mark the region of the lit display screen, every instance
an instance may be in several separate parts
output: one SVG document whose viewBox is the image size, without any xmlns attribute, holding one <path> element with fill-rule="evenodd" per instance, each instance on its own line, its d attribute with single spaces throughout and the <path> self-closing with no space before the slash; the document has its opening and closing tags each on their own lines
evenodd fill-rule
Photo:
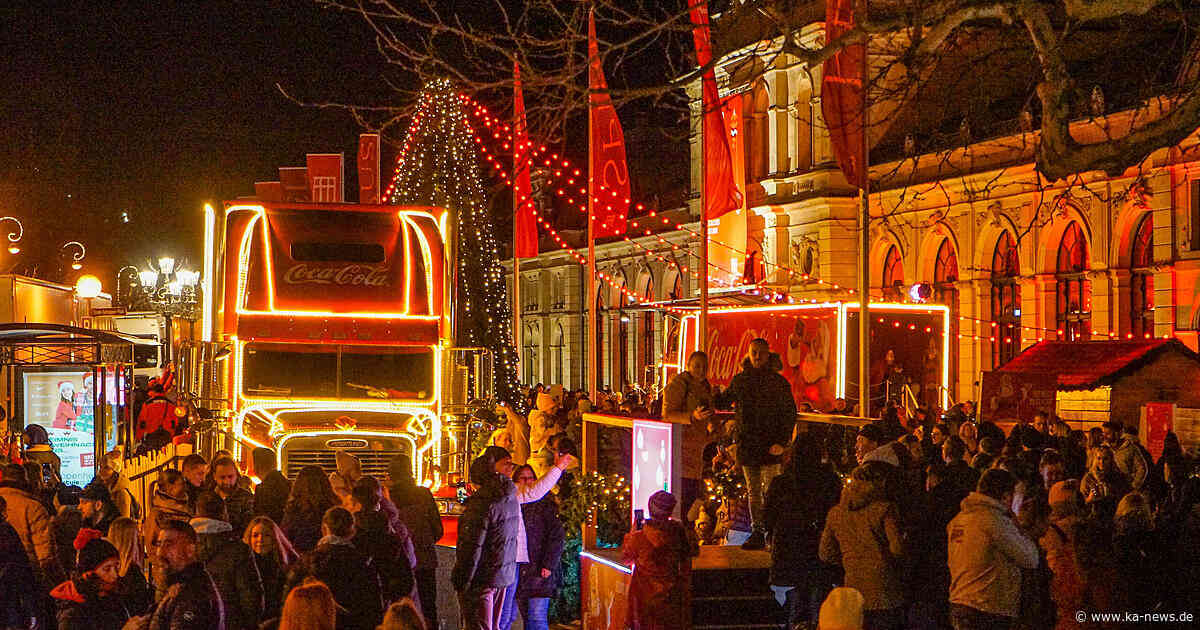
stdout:
<svg viewBox="0 0 1200 630">
<path fill-rule="evenodd" d="M 632 507 L 633 511 L 642 510 L 647 519 L 649 518 L 648 501 L 651 495 L 661 490 L 671 491 L 671 454 L 672 450 L 671 425 L 663 422 L 634 420 L 633 424 Z"/>
</svg>

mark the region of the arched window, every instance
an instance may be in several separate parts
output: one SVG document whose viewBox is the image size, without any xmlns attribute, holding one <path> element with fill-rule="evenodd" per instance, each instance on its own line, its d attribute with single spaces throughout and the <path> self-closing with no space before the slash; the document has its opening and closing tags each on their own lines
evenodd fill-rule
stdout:
<svg viewBox="0 0 1200 630">
<path fill-rule="evenodd" d="M 765 82 L 760 80 L 748 96 L 743 114 L 743 122 L 745 165 L 746 180 L 748 184 L 760 182 L 768 175 L 769 141 L 768 120 L 769 96 Z"/>
<path fill-rule="evenodd" d="M 899 301 L 902 296 L 904 280 L 901 258 L 897 247 L 893 245 L 887 250 L 882 267 L 882 292 L 885 300 Z"/>
<path fill-rule="evenodd" d="M 640 333 L 641 353 L 639 360 L 639 372 L 636 380 L 645 381 L 648 372 L 647 368 L 654 365 L 654 351 L 655 347 L 654 322 L 655 313 L 651 310 L 646 310 L 641 315 L 641 329 Z M 647 278 L 644 289 L 642 301 L 648 303 L 653 301 L 653 279 Z"/>
<path fill-rule="evenodd" d="M 933 281 L 933 301 L 948 305 L 950 313 L 950 330 L 945 332 L 953 339 L 957 339 L 958 330 L 959 292 L 957 283 L 959 274 L 957 258 L 955 249 L 949 238 L 945 238 L 939 247 L 935 263 Z M 950 370 L 950 385 L 953 390 L 956 380 L 956 368 L 958 364 L 958 343 L 951 343 L 949 360 Z M 935 408 L 940 404 L 940 396 L 935 392 L 930 392 L 923 396 L 926 405 Z M 939 356 L 942 350 L 938 347 Z"/>
<path fill-rule="evenodd" d="M 1152 267 L 1153 261 L 1152 241 L 1153 225 L 1152 214 L 1146 213 L 1139 223 L 1134 237 L 1131 254 L 1131 288 L 1130 303 L 1131 333 L 1135 338 L 1152 337 L 1154 333 L 1154 288 Z"/>
<path fill-rule="evenodd" d="M 607 320 L 607 314 L 604 307 L 603 294 L 603 287 L 598 293 L 595 302 L 595 307 L 597 312 L 596 323 L 597 321 L 596 340 L 595 346 L 597 356 L 595 361 L 593 362 L 596 367 L 596 388 L 603 388 L 605 385 L 605 356 L 606 356 L 604 343 Z"/>
<path fill-rule="evenodd" d="M 621 293 L 618 315 L 616 348 L 615 359 L 616 363 L 614 371 L 616 378 L 614 384 L 614 392 L 631 382 L 629 371 L 630 367 L 629 363 L 630 355 L 629 349 L 631 333 L 631 329 L 633 325 L 631 315 L 624 309 L 629 305 L 627 295 Z"/>
<path fill-rule="evenodd" d="M 522 355 L 523 363 L 524 381 L 530 385 L 539 381 L 539 372 L 537 362 L 537 353 L 540 342 L 539 328 L 535 323 L 524 327 L 522 343 L 523 347 Z"/>
<path fill-rule="evenodd" d="M 1018 283 L 1019 269 L 1019 253 L 1015 242 L 1010 233 L 1004 232 L 1000 237 L 994 250 L 991 273 L 991 307 L 992 321 L 995 325 L 992 346 L 992 358 L 993 368 L 1001 366 L 1019 353 L 1021 345 L 1020 314 L 1020 288 Z"/>
<path fill-rule="evenodd" d="M 1060 332 L 1060 339 L 1071 341 L 1089 339 L 1091 334 L 1090 319 L 1090 282 L 1086 277 L 1088 262 L 1087 243 L 1082 230 L 1077 222 L 1071 222 L 1064 233 L 1058 251 L 1056 274 L 1056 318 L 1057 328 Z"/>
<path fill-rule="evenodd" d="M 796 101 L 794 120 L 796 131 L 796 161 L 793 167 L 794 171 L 806 171 L 812 168 L 812 146 L 814 111 L 811 87 L 801 91 Z"/>
<path fill-rule="evenodd" d="M 551 384 L 565 384 L 564 377 L 564 357 L 566 349 L 564 343 L 564 331 L 561 323 L 556 323 L 550 348 L 553 370 Z"/>
</svg>

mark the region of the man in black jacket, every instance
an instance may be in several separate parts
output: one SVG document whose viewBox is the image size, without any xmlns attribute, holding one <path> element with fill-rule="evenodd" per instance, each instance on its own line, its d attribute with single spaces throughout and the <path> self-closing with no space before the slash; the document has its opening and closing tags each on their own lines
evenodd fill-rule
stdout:
<svg viewBox="0 0 1200 630">
<path fill-rule="evenodd" d="M 282 524 L 284 508 L 291 489 L 291 482 L 277 470 L 275 450 L 263 447 L 258 447 L 253 450 L 252 456 L 254 468 L 254 474 L 261 480 L 254 493 L 253 515 L 258 516 L 266 516 L 270 518 L 277 524 Z"/>
<path fill-rule="evenodd" d="M 735 407 L 738 419 L 736 442 L 736 458 L 745 475 L 752 523 L 752 533 L 743 545 L 744 549 L 762 549 L 765 545 L 763 514 L 763 498 L 771 480 L 781 472 L 780 460 L 797 418 L 797 408 L 788 381 L 778 372 L 781 365 L 777 355 L 770 352 L 769 345 L 765 339 L 757 338 L 751 342 L 748 356 L 743 362 L 743 370 L 733 378 L 728 388 L 716 396 L 716 406 L 726 408 L 732 403 Z"/>
<path fill-rule="evenodd" d="M 239 630 L 257 627 L 262 612 L 263 596 L 261 584 L 254 574 L 255 569 L 251 559 L 249 547 L 241 541 L 240 532 L 234 530 L 224 519 L 224 508 L 219 496 L 211 492 L 206 492 L 197 499 L 196 518 L 191 519 L 190 525 L 197 534 L 197 555 L 214 581 L 225 605 L 226 626 L 230 630 Z"/>
<path fill-rule="evenodd" d="M 165 594 L 150 614 L 147 626 L 148 630 L 226 630 L 223 603 L 214 582 L 197 557 L 197 534 L 191 526 L 181 521 L 167 521 L 159 530 L 157 544 L 157 561 L 166 568 L 168 587 Z"/>
<path fill-rule="evenodd" d="M 289 579 L 288 590 L 301 584 L 305 578 L 314 577 L 329 587 L 338 606 L 336 627 L 340 630 L 372 630 L 384 615 L 378 574 L 369 563 L 368 556 L 357 549 L 352 542 L 356 532 L 354 517 L 349 511 L 341 507 L 332 507 L 325 512 L 322 521 L 322 538 L 315 549 L 304 557 Z"/>
<path fill-rule="evenodd" d="M 460 518 L 456 554 L 456 563 L 451 576 L 452 584 L 458 594 L 466 630 L 496 630 L 501 617 L 505 588 L 516 581 L 516 559 L 520 509 L 513 483 L 505 477 L 495 472 L 495 461 L 483 455 L 471 463 L 468 480 L 478 489 L 467 501 L 464 513 Z"/>
<path fill-rule="evenodd" d="M 444 534 L 440 513 L 430 490 L 417 484 L 413 476 L 411 458 L 405 454 L 398 454 L 389 463 L 390 497 L 398 512 L 400 520 L 408 530 L 412 541 L 417 562 L 414 571 L 422 612 L 430 628 L 439 628 L 437 602 L 437 577 L 438 559 L 435 546 Z"/>
<path fill-rule="evenodd" d="M 228 457 L 219 457 L 213 461 L 212 466 L 213 490 L 220 498 L 224 506 L 225 518 L 236 533 L 240 536 L 254 516 L 254 508 L 255 500 L 254 495 L 239 485 L 240 477 L 240 472 L 235 461 Z"/>
</svg>

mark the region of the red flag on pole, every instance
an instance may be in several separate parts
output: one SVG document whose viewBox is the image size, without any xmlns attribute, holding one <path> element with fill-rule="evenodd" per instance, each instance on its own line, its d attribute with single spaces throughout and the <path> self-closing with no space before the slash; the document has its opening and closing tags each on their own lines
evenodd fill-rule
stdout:
<svg viewBox="0 0 1200 630">
<path fill-rule="evenodd" d="M 530 156 L 526 125 L 525 110 L 518 65 L 514 62 L 514 162 L 513 171 L 515 175 L 513 188 L 515 212 L 514 223 L 514 257 L 519 258 L 537 257 L 538 253 L 538 230 L 534 210 L 530 174 Z"/>
<path fill-rule="evenodd" d="M 821 102 L 823 115 L 830 132 L 834 154 L 841 169 L 850 183 L 862 189 L 864 169 L 860 167 L 863 130 L 861 105 L 863 84 L 862 66 L 865 50 L 863 44 L 855 44 L 844 48 L 823 64 L 823 73 Z M 854 0 L 826 0 L 825 42 L 830 43 L 854 27 Z"/>
<path fill-rule="evenodd" d="M 742 204 L 742 194 L 735 184 L 727 129 L 722 114 L 722 107 L 713 70 L 709 69 L 702 78 L 703 133 L 705 158 L 704 202 L 706 218 L 715 219 L 728 212 L 740 208 Z M 709 64 L 712 59 L 709 19 L 706 0 L 690 0 L 690 17 L 694 26 L 693 33 L 698 65 L 702 67 Z"/>
<path fill-rule="evenodd" d="M 596 182 L 590 182 L 590 192 L 594 198 L 596 238 L 625 234 L 627 227 L 626 219 L 631 194 L 623 132 L 608 90 L 598 50 L 593 13 L 589 13 L 589 37 L 588 50 L 590 67 L 589 72 L 590 85 L 591 151 Z"/>
</svg>

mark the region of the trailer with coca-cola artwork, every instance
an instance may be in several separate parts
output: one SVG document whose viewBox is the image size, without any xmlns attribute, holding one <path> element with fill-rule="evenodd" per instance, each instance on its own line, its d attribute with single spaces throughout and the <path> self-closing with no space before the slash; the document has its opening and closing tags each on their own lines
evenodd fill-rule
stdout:
<svg viewBox="0 0 1200 630">
<path fill-rule="evenodd" d="M 336 451 L 354 453 L 367 473 L 383 475 L 397 453 L 411 456 L 416 479 L 438 484 L 444 456 L 461 449 L 445 421 L 485 396 L 491 384 L 490 361 L 480 350 L 453 348 L 450 233 L 453 222 L 445 209 L 409 206 L 245 200 L 226 202 L 222 211 L 209 210 L 205 257 L 213 285 L 205 288 L 205 342 L 183 357 L 196 368 L 185 370 L 184 385 L 200 399 L 220 399 L 226 404 L 216 430 L 219 440 L 247 464 L 254 447 L 273 448 L 281 471 L 291 479 L 307 464 L 334 471 Z"/>
<path fill-rule="evenodd" d="M 858 395 L 858 349 L 860 310 L 858 302 L 828 302 L 822 303 L 715 307 L 708 312 L 709 381 L 725 387 L 742 368 L 751 340 L 764 338 L 778 357 L 777 369 L 788 379 L 798 405 L 806 402 L 816 411 L 849 414 Z M 921 405 L 944 408 L 948 402 L 950 341 L 946 333 L 950 330 L 948 307 L 934 304 L 872 303 L 869 311 L 871 319 L 871 395 L 873 406 L 907 397 Z M 666 346 L 669 350 L 664 367 L 664 382 L 685 365 L 688 356 L 700 347 L 699 313 L 685 314 L 680 325 L 669 331 Z"/>
</svg>

